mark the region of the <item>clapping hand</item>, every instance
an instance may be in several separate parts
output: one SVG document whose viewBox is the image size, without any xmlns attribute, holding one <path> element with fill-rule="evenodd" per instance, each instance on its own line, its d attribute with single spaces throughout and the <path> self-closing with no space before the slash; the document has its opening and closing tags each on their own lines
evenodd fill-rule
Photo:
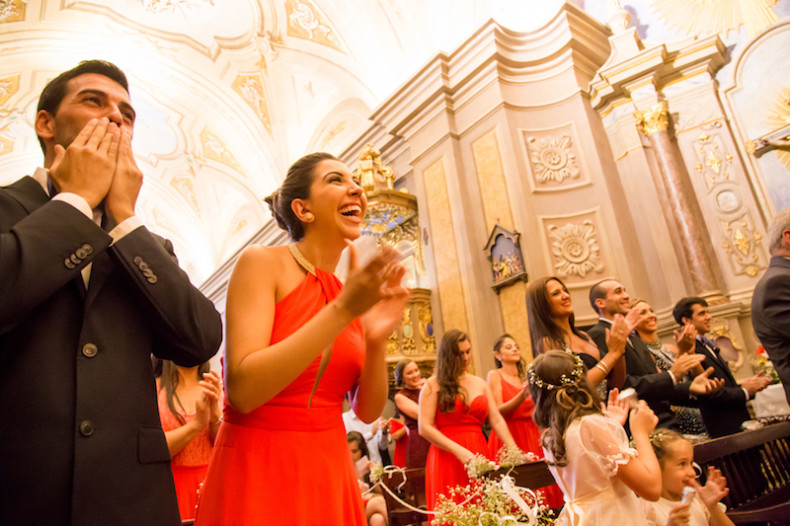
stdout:
<svg viewBox="0 0 790 526">
<path fill-rule="evenodd" d="M 696 344 L 697 332 L 696 328 L 691 323 L 687 323 L 681 330 L 682 331 L 675 330 L 673 334 L 680 356 L 681 355 L 692 352 Z"/>
<path fill-rule="evenodd" d="M 623 316 L 619 314 L 616 314 L 612 322 L 612 330 L 606 329 L 606 341 L 607 347 L 610 353 L 614 353 L 621 356 L 625 351 L 626 344 L 628 336 L 633 329 L 633 328 Z"/>
<path fill-rule="evenodd" d="M 726 482 L 726 478 L 722 475 L 721 471 L 713 466 L 708 466 L 707 478 L 705 486 L 701 486 L 696 480 L 692 480 L 692 485 L 697 491 L 698 495 L 707 508 L 711 508 L 717 505 L 729 492 Z"/>
<path fill-rule="evenodd" d="M 714 371 L 713 367 L 709 367 L 705 371 L 694 378 L 689 387 L 689 392 L 690 392 L 696 395 L 701 395 L 708 394 L 717 390 L 724 386 L 724 380 L 719 378 L 708 378 Z"/>
<path fill-rule="evenodd" d="M 629 414 L 630 408 L 628 400 L 624 399 L 620 400 L 618 397 L 619 393 L 619 388 L 614 388 L 609 392 L 607 404 L 603 407 L 604 414 L 615 420 L 622 425 L 625 425 Z"/>
</svg>

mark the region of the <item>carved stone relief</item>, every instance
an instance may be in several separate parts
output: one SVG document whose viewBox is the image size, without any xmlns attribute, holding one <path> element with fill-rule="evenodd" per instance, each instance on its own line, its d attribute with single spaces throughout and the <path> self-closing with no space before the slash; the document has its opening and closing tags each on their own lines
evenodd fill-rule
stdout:
<svg viewBox="0 0 790 526">
<path fill-rule="evenodd" d="M 0 23 L 21 21 L 25 19 L 26 7 L 28 0 L 0 0 Z"/>
<path fill-rule="evenodd" d="M 601 253 L 596 225 L 593 218 L 589 213 L 587 217 L 569 218 L 561 220 L 550 220 L 545 222 L 548 245 L 553 256 L 552 265 L 558 276 L 565 278 L 577 278 L 586 279 L 591 272 L 602 273 L 605 268 Z"/>
<path fill-rule="evenodd" d="M 323 15 L 309 2 L 305 0 L 287 0 L 285 4 L 286 11 L 288 18 L 288 24 L 287 35 L 307 40 L 330 47 L 342 52 L 345 52 L 337 35 Z"/>
<path fill-rule="evenodd" d="M 698 174 L 702 175 L 709 190 L 719 183 L 732 180 L 733 155 L 725 147 L 719 134 L 713 131 L 721 126 L 721 122 L 716 122 L 711 125 L 707 131 L 703 128 L 697 139 L 693 141 L 694 150 L 696 155 L 696 164 L 695 168 Z"/>
<path fill-rule="evenodd" d="M 236 158 L 217 134 L 207 127 L 204 127 L 200 134 L 200 139 L 204 157 L 208 159 L 216 161 L 225 165 L 237 172 L 243 175 L 243 171 L 241 166 Z"/>
<path fill-rule="evenodd" d="M 563 134 L 539 137 L 533 136 L 524 136 L 529 154 L 529 159 L 532 169 L 536 188 L 540 188 L 548 183 L 562 184 L 566 179 L 580 179 L 580 172 L 572 139 L 569 134 Z"/>
<path fill-rule="evenodd" d="M 272 132 L 270 115 L 267 98 L 264 90 L 263 79 L 259 73 L 238 75 L 232 85 L 232 89 L 239 94 L 256 113 L 269 133 Z"/>
</svg>

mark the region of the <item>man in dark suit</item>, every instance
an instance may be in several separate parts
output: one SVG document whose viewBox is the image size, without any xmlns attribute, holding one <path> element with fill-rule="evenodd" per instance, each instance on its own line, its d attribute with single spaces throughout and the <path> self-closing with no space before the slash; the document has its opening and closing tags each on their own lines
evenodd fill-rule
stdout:
<svg viewBox="0 0 790 526">
<path fill-rule="evenodd" d="M 659 427 L 679 429 L 679 423 L 671 408 L 671 404 L 684 405 L 689 404 L 689 393 L 702 394 L 717 389 L 718 383 L 709 381 L 707 377 L 710 371 L 697 376 L 692 382 L 679 382 L 687 372 L 697 365 L 702 358 L 689 355 L 680 356 L 669 372 L 660 372 L 649 350 L 636 333 L 632 331 L 628 336 L 624 355 L 626 372 L 624 388 L 634 387 L 639 398 L 645 400 L 659 419 Z M 606 331 L 611 329 L 614 316 L 618 314 L 625 316 L 628 327 L 635 327 L 639 321 L 638 314 L 628 306 L 630 298 L 625 286 L 615 279 L 606 279 L 594 284 L 590 291 L 590 304 L 599 316 L 599 321 L 588 332 L 603 356 L 609 352 L 606 342 Z"/>
<path fill-rule="evenodd" d="M 755 333 L 766 350 L 782 382 L 788 402 L 790 404 L 790 207 L 778 214 L 769 228 L 767 235 L 771 244 L 769 248 L 772 256 L 769 268 L 761 278 L 754 290 L 752 301 L 752 323 Z"/>
<path fill-rule="evenodd" d="M 53 79 L 42 92 L 34 125 L 45 155 L 43 168 L 0 190 L 0 343 L 4 359 L 0 372 L 0 401 L 4 421 L 0 428 L 0 524 L 180 524 L 167 444 L 160 425 L 150 353 L 189 367 L 206 361 L 216 352 L 221 340 L 221 321 L 212 303 L 191 285 L 186 274 L 178 267 L 171 244 L 148 231 L 133 213 L 142 178 L 130 148 L 135 115 L 124 74 L 112 64 L 89 60 Z"/>
<path fill-rule="evenodd" d="M 735 380 L 726 361 L 721 356 L 715 342 L 703 336 L 711 330 L 711 318 L 706 300 L 698 297 L 686 297 L 677 302 L 673 310 L 673 316 L 680 325 L 691 323 L 697 330 L 696 353 L 705 357 L 701 366 L 714 369 L 710 377 L 722 380 L 724 385 L 721 389 L 699 399 L 699 406 L 705 426 L 712 437 L 719 437 L 741 431 L 741 424 L 750 418 L 745 404 L 755 393 L 763 389 L 769 384 L 770 380 L 759 374 L 743 380 L 740 385 Z"/>
</svg>

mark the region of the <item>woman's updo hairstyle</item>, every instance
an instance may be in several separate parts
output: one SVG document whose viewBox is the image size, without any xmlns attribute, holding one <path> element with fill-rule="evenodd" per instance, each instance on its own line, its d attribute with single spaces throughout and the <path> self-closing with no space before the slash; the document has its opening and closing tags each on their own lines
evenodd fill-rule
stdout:
<svg viewBox="0 0 790 526">
<path fill-rule="evenodd" d="M 398 361 L 394 370 L 394 385 L 397 387 L 404 387 L 403 375 L 405 368 L 411 363 L 415 361 L 409 358 L 403 358 L 399 361 Z"/>
<path fill-rule="evenodd" d="M 280 227 L 288 232 L 292 241 L 300 241 L 304 235 L 304 226 L 293 211 L 291 205 L 294 199 L 309 199 L 310 191 L 314 178 L 314 170 L 317 164 L 324 160 L 338 160 L 331 154 L 323 152 L 317 152 L 304 156 L 291 165 L 280 188 L 264 199 L 269 206 L 273 216 Z"/>
</svg>

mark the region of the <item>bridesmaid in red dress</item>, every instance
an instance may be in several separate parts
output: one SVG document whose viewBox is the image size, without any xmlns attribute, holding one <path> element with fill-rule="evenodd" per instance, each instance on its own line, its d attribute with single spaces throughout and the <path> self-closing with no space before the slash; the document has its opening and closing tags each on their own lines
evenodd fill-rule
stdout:
<svg viewBox="0 0 790 526">
<path fill-rule="evenodd" d="M 466 486 L 470 482 L 464 466 L 477 453 L 487 457 L 488 449 L 482 426 L 488 416 L 493 431 L 499 435 L 505 444 L 516 446 L 505 422 L 498 409 L 487 383 L 479 377 L 466 373 L 471 359 L 471 346 L 466 334 L 458 330 L 449 330 L 442 339 L 437 354 L 436 374 L 427 380 L 420 396 L 420 408 L 419 426 L 420 434 L 431 443 L 426 466 L 426 494 L 428 509 L 433 510 L 440 494 L 448 495 L 448 490 L 457 486 Z"/>
<path fill-rule="evenodd" d="M 488 383 L 499 410 L 505 420 L 516 443 L 522 451 L 533 453 L 543 459 L 543 450 L 540 443 L 541 433 L 532 419 L 532 415 L 535 405 L 529 393 L 529 384 L 526 380 L 526 369 L 524 360 L 521 356 L 517 342 L 508 334 L 504 334 L 495 342 L 494 349 L 496 369 L 489 372 Z M 564 502 L 563 494 L 557 485 L 553 485 L 541 490 L 546 498 L 546 503 L 553 508 L 560 508 Z M 503 444 L 497 434 L 493 433 L 489 436 L 489 455 L 495 460 Z"/>
<path fill-rule="evenodd" d="M 161 423 L 172 459 L 171 462 L 181 520 L 194 519 L 197 505 L 199 487 L 204 481 L 212 449 L 221 422 L 221 387 L 219 374 L 210 370 L 209 361 L 194 367 L 181 367 L 171 361 L 153 357 L 152 361 L 157 378 L 158 404 Z"/>
<path fill-rule="evenodd" d="M 397 263 L 398 253 L 387 246 L 373 255 L 365 265 L 357 265 L 356 249 L 350 248 L 349 269 L 345 286 L 332 274 L 347 243 L 360 235 L 367 202 L 361 187 L 346 166 L 329 154 L 319 153 L 302 157 L 289 170 L 282 187 L 267 199 L 280 226 L 287 229 L 294 244 L 280 247 L 251 246 L 242 253 L 230 280 L 227 303 L 227 332 L 224 362 L 227 400 L 223 419 L 200 500 L 195 524 L 212 526 L 234 524 L 365 525 L 366 521 L 341 415 L 345 392 L 350 392 L 352 408 L 365 423 L 379 418 L 388 395 L 384 344 L 403 314 L 409 292 L 400 284 L 405 271 Z"/>
</svg>

